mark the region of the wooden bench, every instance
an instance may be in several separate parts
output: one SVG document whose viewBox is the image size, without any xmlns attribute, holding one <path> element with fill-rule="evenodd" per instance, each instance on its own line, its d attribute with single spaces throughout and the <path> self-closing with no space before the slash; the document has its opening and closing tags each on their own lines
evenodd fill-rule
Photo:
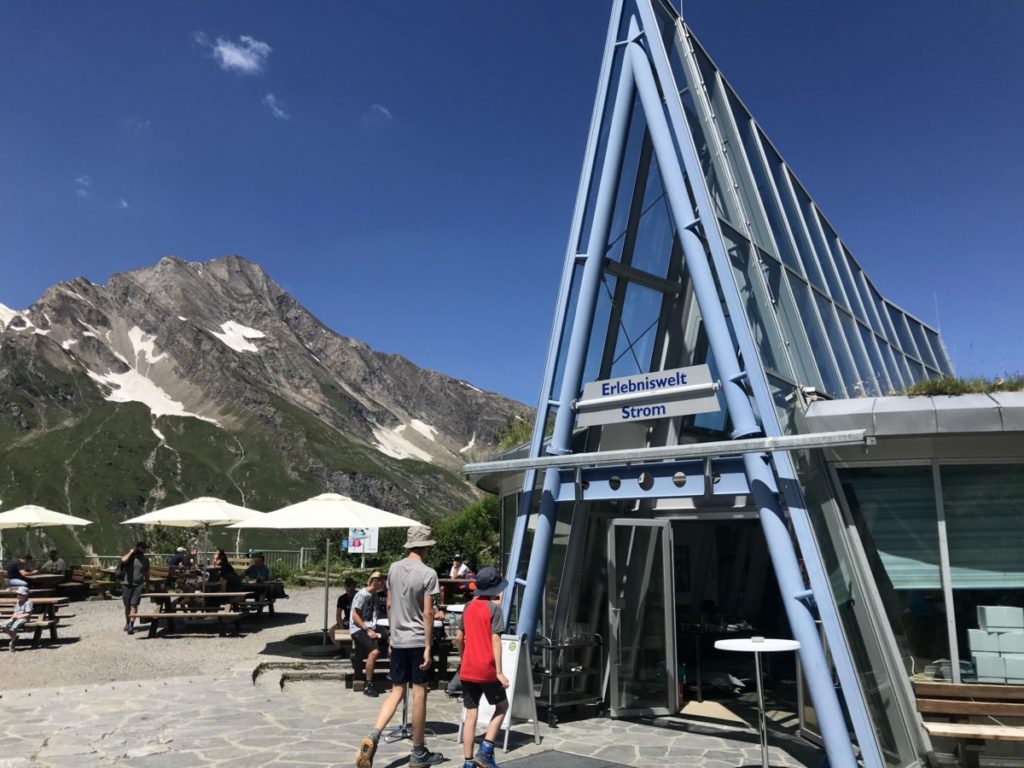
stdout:
<svg viewBox="0 0 1024 768">
<path fill-rule="evenodd" d="M 131 620 L 141 620 L 148 623 L 148 637 L 156 637 L 160 621 L 166 622 L 165 634 L 169 634 L 177 630 L 176 622 L 216 620 L 219 624 L 219 636 L 225 636 L 230 626 L 233 634 L 238 634 L 241 630 L 241 619 L 248 615 L 244 612 L 218 609 L 210 610 L 154 612 L 155 611 L 130 613 Z"/>
<path fill-rule="evenodd" d="M 1024 718 L 1024 686 L 1005 685 L 914 682 L 917 711 L 922 715 L 923 725 L 930 736 L 956 739 L 959 743 L 959 757 L 965 768 L 978 768 L 982 745 L 987 741 L 1024 741 L 1024 725 L 1005 725 L 1000 722 L 1001 718 Z M 931 715 L 943 717 L 947 720 L 938 721 L 923 718 Z M 930 765 L 938 765 L 935 755 L 928 755 Z M 975 722 L 975 718 L 988 718 L 991 722 Z"/>
<path fill-rule="evenodd" d="M 32 630 L 31 648 L 38 647 L 44 629 L 49 631 L 50 641 L 57 641 L 57 631 L 59 624 L 59 619 L 54 616 L 52 610 L 47 606 L 34 606 L 30 619 L 18 630 L 18 634 Z M 13 614 L 11 607 L 5 605 L 0 610 L 0 624 L 5 623 Z M 3 635 L 1 639 L 6 639 L 7 635 Z"/>
</svg>

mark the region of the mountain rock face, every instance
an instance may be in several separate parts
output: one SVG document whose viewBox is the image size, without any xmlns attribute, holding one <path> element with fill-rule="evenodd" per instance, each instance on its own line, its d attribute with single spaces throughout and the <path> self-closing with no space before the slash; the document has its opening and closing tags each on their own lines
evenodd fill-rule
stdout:
<svg viewBox="0 0 1024 768">
<path fill-rule="evenodd" d="M 79 547 L 109 550 L 130 538 L 125 518 L 201 495 L 213 495 L 266 511 L 330 489 L 368 503 L 425 520 L 435 519 L 473 500 L 476 491 L 458 475 L 459 466 L 495 450 L 495 432 L 513 416 L 530 416 L 528 407 L 434 371 L 421 369 L 399 355 L 383 354 L 328 329 L 254 264 L 236 255 L 199 264 L 167 256 L 153 267 L 112 276 L 105 286 L 80 278 L 54 285 L 29 309 L 15 312 L 0 303 L 0 494 L 5 509 L 29 501 L 97 521 L 75 533 Z"/>
</svg>

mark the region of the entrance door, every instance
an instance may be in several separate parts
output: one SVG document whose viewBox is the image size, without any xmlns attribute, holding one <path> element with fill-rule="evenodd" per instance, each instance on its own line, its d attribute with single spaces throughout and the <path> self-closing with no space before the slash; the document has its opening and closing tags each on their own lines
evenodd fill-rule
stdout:
<svg viewBox="0 0 1024 768">
<path fill-rule="evenodd" d="M 671 524 L 667 521 L 624 519 L 613 519 L 609 528 L 608 556 L 610 636 L 609 640 L 611 713 L 613 717 L 674 714 L 678 711 L 677 668 L 676 661 Z"/>
</svg>

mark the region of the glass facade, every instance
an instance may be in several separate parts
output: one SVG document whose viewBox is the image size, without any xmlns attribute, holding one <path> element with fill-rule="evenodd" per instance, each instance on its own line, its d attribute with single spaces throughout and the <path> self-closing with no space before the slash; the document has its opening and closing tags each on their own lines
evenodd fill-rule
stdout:
<svg viewBox="0 0 1024 768">
<path fill-rule="evenodd" d="M 567 313 L 557 319 L 537 418 L 575 408 L 585 383 L 706 364 L 716 382 L 721 377 L 712 350 L 735 350 L 755 418 L 766 436 L 794 435 L 805 399 L 845 400 L 898 394 L 915 382 L 953 372 L 938 332 L 890 301 L 872 281 L 676 11 L 663 0 L 626 0 L 616 5 L 591 136 L 560 300 Z M 849 707 L 840 729 L 847 742 L 858 737 L 868 765 L 912 766 L 927 749 L 908 681 L 981 679 L 972 652 L 982 608 L 1021 603 L 1024 591 L 1020 466 L 980 468 L 930 463 L 829 467 L 821 452 L 793 455 L 799 488 L 783 493 L 791 519 L 803 514 L 811 533 L 798 556 L 815 566 L 814 598 L 834 610 L 820 623 Z M 503 505 L 503 548 L 514 583 L 514 616 L 532 579 L 545 579 L 538 627 L 545 637 L 591 633 L 618 637 L 623 620 L 638 628 L 650 617 L 633 612 L 623 596 L 650 587 L 653 569 L 665 572 L 655 600 L 666 611 L 665 637 L 644 636 L 653 643 L 640 668 L 624 655 L 622 682 L 612 674 L 607 699 L 623 710 L 664 708 L 666 671 L 694 662 L 688 651 L 694 634 L 743 625 L 784 636 L 788 628 L 769 625 L 753 604 L 778 606 L 776 622 L 789 595 L 777 594 L 783 578 L 777 550 L 758 548 L 771 580 L 733 553 L 736 514 L 749 520 L 744 536 L 761 535 L 757 506 L 746 488 L 719 491 L 714 455 L 695 476 L 672 484 L 607 482 L 599 496 L 580 472 L 557 492 L 546 486 L 521 489 L 529 513 L 516 542 L 516 500 Z M 570 422 L 567 437 L 554 432 L 548 455 L 665 447 L 730 440 L 733 421 L 720 388 L 717 412 L 582 428 Z M 612 127 L 620 78 L 632 71 L 630 25 L 640 25 L 658 91 L 659 115 L 636 82 L 620 108 L 622 132 Z M 537 549 L 537 510 L 545 505 L 555 521 L 550 547 Z M 1004 533 L 1004 545 L 983 556 L 979 523 Z M 704 255 L 712 273 L 709 281 L 687 261 Z M 658 140 L 664 125 L 672 132 L 672 158 Z M 811 731 L 823 725 L 809 708 L 800 717 Z M 718 609 L 726 596 L 741 608 L 731 618 Z M 683 230 L 695 232 L 706 252 L 698 255 Z M 776 592 L 753 601 L 753 581 Z M 622 157 L 605 157 L 622 138 Z M 649 527 L 659 516 L 676 528 Z M 583 374 L 563 388 L 569 369 Z M 535 566 L 525 589 L 521 578 Z M 586 285 L 584 271 L 599 278 Z"/>
</svg>

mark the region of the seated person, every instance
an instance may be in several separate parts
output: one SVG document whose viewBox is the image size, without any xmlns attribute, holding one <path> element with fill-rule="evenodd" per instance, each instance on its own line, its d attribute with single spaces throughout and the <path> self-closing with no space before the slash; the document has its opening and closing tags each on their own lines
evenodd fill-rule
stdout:
<svg viewBox="0 0 1024 768">
<path fill-rule="evenodd" d="M 265 582 L 270 580 L 270 573 L 262 554 L 254 554 L 252 563 L 246 569 L 243 574 L 246 581 L 253 581 L 259 583 Z"/>
<path fill-rule="evenodd" d="M 225 555 L 220 560 L 220 587 L 221 591 L 230 592 L 239 592 L 244 590 L 241 580 Z M 219 555 L 223 553 L 222 549 L 217 551 Z"/>
<path fill-rule="evenodd" d="M 379 695 L 379 691 L 374 684 L 374 675 L 375 663 L 379 653 L 379 634 L 376 630 L 376 615 L 377 595 L 384 587 L 384 581 L 380 571 L 373 571 L 368 579 L 367 586 L 357 592 L 353 599 L 349 629 L 354 649 L 353 662 L 360 654 L 365 656 L 364 666 L 365 684 L 363 692 L 366 696 L 375 697 Z"/>
<path fill-rule="evenodd" d="M 26 578 L 36 572 L 32 568 L 32 555 L 27 553 L 18 557 L 10 562 L 7 567 L 7 581 L 9 586 L 19 587 L 28 585 Z"/>
<path fill-rule="evenodd" d="M 13 606 L 12 615 L 4 624 L 0 626 L 0 630 L 10 636 L 10 651 L 15 652 L 18 632 L 25 623 L 30 619 L 34 607 L 29 594 L 29 589 L 25 586 L 18 586 L 17 591 L 17 603 Z"/>
<path fill-rule="evenodd" d="M 469 576 L 470 570 L 468 564 L 466 564 L 462 555 L 456 553 L 453 557 L 453 562 L 449 574 L 449 578 L 454 579 L 463 579 L 472 578 Z"/>
<path fill-rule="evenodd" d="M 39 570 L 43 573 L 59 574 L 62 575 L 66 573 L 67 569 L 67 564 L 59 555 L 58 550 L 54 549 L 49 551 L 49 559 L 43 563 Z"/>
<path fill-rule="evenodd" d="M 168 559 L 168 567 L 173 570 L 181 572 L 189 569 L 189 559 L 186 548 L 180 545 L 176 550 L 175 554 Z"/>
<path fill-rule="evenodd" d="M 350 622 L 350 617 L 353 599 L 356 593 L 355 586 L 355 581 L 351 578 L 346 578 L 344 585 L 344 591 L 338 598 L 336 606 L 336 623 L 327 631 L 333 644 L 340 647 L 341 643 L 340 639 L 336 639 L 336 634 L 337 630 L 347 628 Z"/>
</svg>

